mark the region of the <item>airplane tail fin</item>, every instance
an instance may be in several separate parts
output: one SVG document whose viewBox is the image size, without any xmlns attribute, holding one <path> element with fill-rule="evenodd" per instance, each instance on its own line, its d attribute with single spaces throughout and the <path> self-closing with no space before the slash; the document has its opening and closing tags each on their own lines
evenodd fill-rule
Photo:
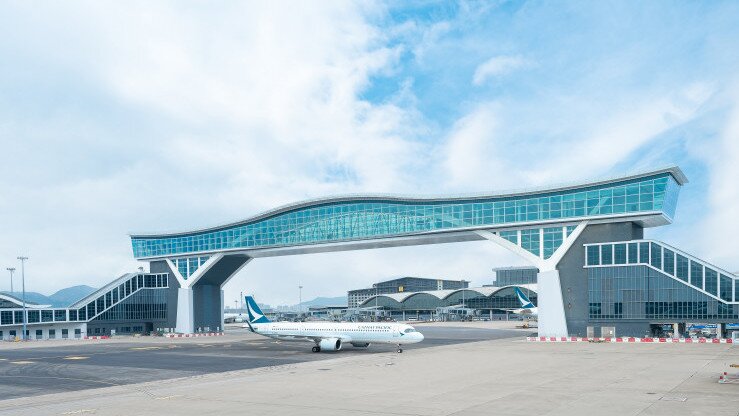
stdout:
<svg viewBox="0 0 739 416">
<path fill-rule="evenodd" d="M 520 288 L 516 287 L 515 286 L 514 290 L 522 306 L 522 308 L 534 308 L 535 306 L 526 295 L 522 292 Z"/>
<path fill-rule="evenodd" d="M 247 323 L 251 325 L 257 323 L 269 323 L 270 321 L 264 314 L 261 310 L 252 296 L 247 296 L 245 297 L 247 309 Z"/>
</svg>

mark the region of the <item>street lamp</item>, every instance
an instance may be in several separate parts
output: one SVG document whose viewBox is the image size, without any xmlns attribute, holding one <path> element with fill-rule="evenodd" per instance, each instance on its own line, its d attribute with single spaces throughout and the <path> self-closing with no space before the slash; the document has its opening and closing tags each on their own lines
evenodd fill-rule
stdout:
<svg viewBox="0 0 739 416">
<path fill-rule="evenodd" d="M 301 285 L 299 285 L 299 307 L 298 314 L 299 316 L 302 312 L 302 290 L 303 286 Z"/>
<path fill-rule="evenodd" d="M 14 291 L 13 286 L 13 274 L 16 269 L 14 267 L 5 268 L 10 272 L 10 285 L 11 290 L 10 292 L 12 296 Z"/>
<path fill-rule="evenodd" d="M 25 282 L 24 267 L 25 261 L 29 259 L 28 257 L 24 256 L 18 256 L 17 259 L 21 261 L 22 281 L 22 290 L 23 312 L 23 327 L 22 340 L 27 340 L 26 330 L 27 326 L 27 314 L 25 294 Z"/>
</svg>

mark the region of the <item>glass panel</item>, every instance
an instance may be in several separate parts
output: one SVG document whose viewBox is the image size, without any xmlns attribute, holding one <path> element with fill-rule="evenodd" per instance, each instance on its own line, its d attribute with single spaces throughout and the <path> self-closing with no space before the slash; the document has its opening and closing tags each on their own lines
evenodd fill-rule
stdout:
<svg viewBox="0 0 739 416">
<path fill-rule="evenodd" d="M 540 254 L 540 234 L 539 229 L 527 229 L 525 230 L 521 230 L 521 247 L 525 249 L 538 257 Z"/>
<path fill-rule="evenodd" d="M 690 261 L 690 283 L 694 286 L 699 288 L 703 288 L 703 265 L 694 261 Z"/>
<path fill-rule="evenodd" d="M 649 243 L 645 242 L 641 243 L 639 243 L 639 261 L 640 263 L 649 264 Z"/>
<path fill-rule="evenodd" d="M 638 263 L 638 247 L 637 243 L 629 243 L 628 246 L 628 263 L 632 264 L 637 263 Z"/>
<path fill-rule="evenodd" d="M 677 253 L 676 258 L 676 274 L 675 272 L 676 277 L 684 281 L 688 282 L 688 272 L 689 262 L 687 258 Z M 702 284 L 698 284 L 695 286 L 702 288 Z"/>
<path fill-rule="evenodd" d="M 518 232 L 516 231 L 502 231 L 499 233 L 500 237 L 501 237 L 517 245 L 518 245 Z"/>
<path fill-rule="evenodd" d="M 716 271 L 706 268 L 705 273 L 705 286 L 704 290 L 709 293 L 716 296 L 718 295 L 718 274 Z"/>
<path fill-rule="evenodd" d="M 591 266 L 601 265 L 600 264 L 600 250 L 599 246 L 587 246 L 587 264 Z"/>
<path fill-rule="evenodd" d="M 665 248 L 663 254 L 664 254 L 663 263 L 663 270 L 669 275 L 674 275 L 675 269 L 675 257 L 674 252 L 670 250 Z"/>
<path fill-rule="evenodd" d="M 720 277 L 720 289 L 719 287 L 720 294 L 720 298 L 728 302 L 732 302 L 732 294 L 733 288 L 732 283 L 732 279 L 725 275 L 721 274 Z"/>
<path fill-rule="evenodd" d="M 662 268 L 662 257 L 661 246 L 651 242 L 651 250 L 650 254 L 651 258 L 650 264 L 654 267 L 660 269 Z"/>
<path fill-rule="evenodd" d="M 627 262 L 626 253 L 626 244 L 615 244 L 614 247 L 614 260 L 615 264 L 624 264 Z"/>
<path fill-rule="evenodd" d="M 609 244 L 605 244 L 601 246 L 601 264 L 605 265 L 612 264 L 613 264 L 613 245 Z"/>
</svg>

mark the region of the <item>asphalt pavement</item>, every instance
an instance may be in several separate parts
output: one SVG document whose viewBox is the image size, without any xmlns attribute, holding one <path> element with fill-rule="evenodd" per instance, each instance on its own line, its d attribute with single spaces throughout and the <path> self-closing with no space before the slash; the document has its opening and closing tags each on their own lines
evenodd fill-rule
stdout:
<svg viewBox="0 0 739 416">
<path fill-rule="evenodd" d="M 56 345 L 0 349 L 0 399 L 6 399 L 130 384 L 229 371 L 273 366 L 333 358 L 337 356 L 385 353 L 396 349 L 393 345 L 372 345 L 368 348 L 355 348 L 348 346 L 336 353 L 311 353 L 311 342 L 279 342 L 252 334 L 245 330 L 235 329 L 220 337 L 165 340 L 161 338 L 118 339 L 114 341 L 79 341 Z M 422 343 L 403 346 L 404 354 L 412 354 L 415 349 L 488 340 L 526 336 L 520 331 L 503 329 L 475 328 L 424 325 L 417 328 L 426 336 Z"/>
</svg>

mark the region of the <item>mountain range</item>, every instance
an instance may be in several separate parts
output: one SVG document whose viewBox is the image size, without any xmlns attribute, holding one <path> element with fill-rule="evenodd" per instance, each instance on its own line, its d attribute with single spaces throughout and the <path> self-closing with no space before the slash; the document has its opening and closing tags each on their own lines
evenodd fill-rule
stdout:
<svg viewBox="0 0 739 416">
<path fill-rule="evenodd" d="M 79 285 L 59 290 L 51 295 L 47 296 L 36 292 L 26 292 L 26 301 L 43 305 L 50 305 L 53 307 L 65 307 L 97 290 L 96 288 L 84 285 Z M 20 299 L 22 298 L 22 292 L 12 292 L 5 291 L 0 293 L 9 294 Z"/>
</svg>

